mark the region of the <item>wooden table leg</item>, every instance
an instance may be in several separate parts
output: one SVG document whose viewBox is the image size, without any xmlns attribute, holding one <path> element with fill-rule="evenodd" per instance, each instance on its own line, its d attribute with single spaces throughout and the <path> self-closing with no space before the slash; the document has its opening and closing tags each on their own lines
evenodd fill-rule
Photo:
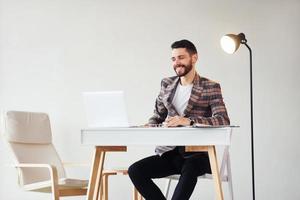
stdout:
<svg viewBox="0 0 300 200">
<path fill-rule="evenodd" d="M 87 194 L 87 199 L 90 200 L 96 200 L 98 199 L 101 183 L 102 174 L 104 161 L 105 155 L 105 151 L 102 151 L 102 149 L 98 147 L 95 147 L 95 151 L 94 155 L 92 168 L 90 176 L 89 184 Z"/>
<path fill-rule="evenodd" d="M 96 145 L 94 154 L 92 167 L 90 177 L 87 194 L 87 200 L 98 200 L 100 197 L 100 193 L 102 182 L 102 175 L 105 157 L 106 152 L 121 151 L 127 151 L 127 147 L 125 146 L 97 146 Z"/>
<path fill-rule="evenodd" d="M 102 184 L 103 190 L 103 198 L 100 200 L 108 200 L 108 179 L 109 175 L 103 175 L 103 181 L 102 182 L 103 186 Z"/>
<path fill-rule="evenodd" d="M 208 151 L 209 157 L 211 168 L 213 178 L 217 195 L 217 199 L 220 200 L 224 200 L 222 188 L 219 171 L 217 158 L 216 155 L 216 151 L 215 146 L 208 146 Z"/>
</svg>

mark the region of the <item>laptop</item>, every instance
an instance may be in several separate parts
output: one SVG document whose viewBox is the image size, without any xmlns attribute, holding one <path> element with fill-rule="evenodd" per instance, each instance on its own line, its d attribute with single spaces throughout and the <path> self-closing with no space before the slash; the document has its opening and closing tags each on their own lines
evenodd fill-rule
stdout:
<svg viewBox="0 0 300 200">
<path fill-rule="evenodd" d="M 125 100 L 123 91 L 99 91 L 95 92 L 82 92 L 86 114 L 88 125 L 88 127 L 92 128 L 101 127 L 129 127 L 128 118 L 126 110 Z"/>
</svg>

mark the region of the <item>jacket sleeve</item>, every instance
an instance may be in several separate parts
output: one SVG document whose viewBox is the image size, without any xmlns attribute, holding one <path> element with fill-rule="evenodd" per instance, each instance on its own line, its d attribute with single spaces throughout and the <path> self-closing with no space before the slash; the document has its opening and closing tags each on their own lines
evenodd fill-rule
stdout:
<svg viewBox="0 0 300 200">
<path fill-rule="evenodd" d="M 159 94 L 157 98 L 156 99 L 155 103 L 155 107 L 153 116 L 149 119 L 148 123 L 151 124 L 159 124 L 163 122 L 167 116 L 168 115 L 168 111 L 165 106 L 163 102 L 164 91 L 164 87 L 163 80 L 161 82 L 161 89 Z"/>
<path fill-rule="evenodd" d="M 228 116 L 226 108 L 224 103 L 223 100 L 220 84 L 216 83 L 210 91 L 209 105 L 212 113 L 211 117 L 198 117 L 194 119 L 196 123 L 211 125 L 230 125 L 230 120 Z"/>
</svg>

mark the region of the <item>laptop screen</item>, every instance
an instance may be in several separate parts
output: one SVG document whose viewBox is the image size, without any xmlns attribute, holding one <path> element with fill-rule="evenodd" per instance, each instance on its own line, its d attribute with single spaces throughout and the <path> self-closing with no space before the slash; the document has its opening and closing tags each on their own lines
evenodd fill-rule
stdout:
<svg viewBox="0 0 300 200">
<path fill-rule="evenodd" d="M 88 127 L 129 127 L 128 119 L 127 115 L 124 95 L 124 91 L 101 91 L 97 92 L 83 92 L 84 103 L 87 117 Z"/>
</svg>

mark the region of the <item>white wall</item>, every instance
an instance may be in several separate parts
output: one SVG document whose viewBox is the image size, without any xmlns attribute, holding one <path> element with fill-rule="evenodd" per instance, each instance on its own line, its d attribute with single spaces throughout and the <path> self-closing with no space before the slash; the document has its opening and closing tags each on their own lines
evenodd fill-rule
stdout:
<svg viewBox="0 0 300 200">
<path fill-rule="evenodd" d="M 219 39 L 223 34 L 244 32 L 253 51 L 255 139 L 257 200 L 265 200 L 300 199 L 299 182 L 300 155 L 298 123 L 300 119 L 299 108 L 300 97 L 297 79 L 300 71 L 298 62 L 300 38 L 300 1 L 294 0 L 281 1 L 277 0 L 254 0 L 202 1 L 198 0 L 178 1 L 113 0 L 109 1 L 93 0 L 0 0 L 0 109 L 43 111 L 50 113 L 55 144 L 63 160 L 72 161 L 91 162 L 92 148 L 80 145 L 80 131 L 86 124 L 81 95 L 82 91 L 111 90 L 120 89 L 126 92 L 130 118 L 133 124 L 145 123 L 152 112 L 155 98 L 158 92 L 161 77 L 173 75 L 170 60 L 170 45 L 173 41 L 186 38 L 194 42 L 198 49 L 200 58 L 197 68 L 200 74 L 221 82 L 224 98 L 233 124 L 242 126 L 234 134 L 231 152 L 235 195 L 238 200 L 251 200 L 249 85 L 249 54 L 244 46 L 234 55 L 226 55 L 219 46 Z M 1 137 L 0 148 L 0 199 L 13 200 L 50 199 L 49 195 L 25 193 L 17 187 L 15 170 L 7 166 L 11 161 Z M 152 153 L 152 148 L 131 147 L 128 154 L 117 153 L 109 157 L 107 167 L 120 166 L 127 166 L 134 161 Z M 128 177 L 113 177 L 111 181 L 111 199 L 130 199 L 131 190 Z M 214 186 L 210 181 L 199 182 L 191 199 L 213 199 Z M 71 170 L 69 174 L 88 179 L 89 169 Z"/>
</svg>

